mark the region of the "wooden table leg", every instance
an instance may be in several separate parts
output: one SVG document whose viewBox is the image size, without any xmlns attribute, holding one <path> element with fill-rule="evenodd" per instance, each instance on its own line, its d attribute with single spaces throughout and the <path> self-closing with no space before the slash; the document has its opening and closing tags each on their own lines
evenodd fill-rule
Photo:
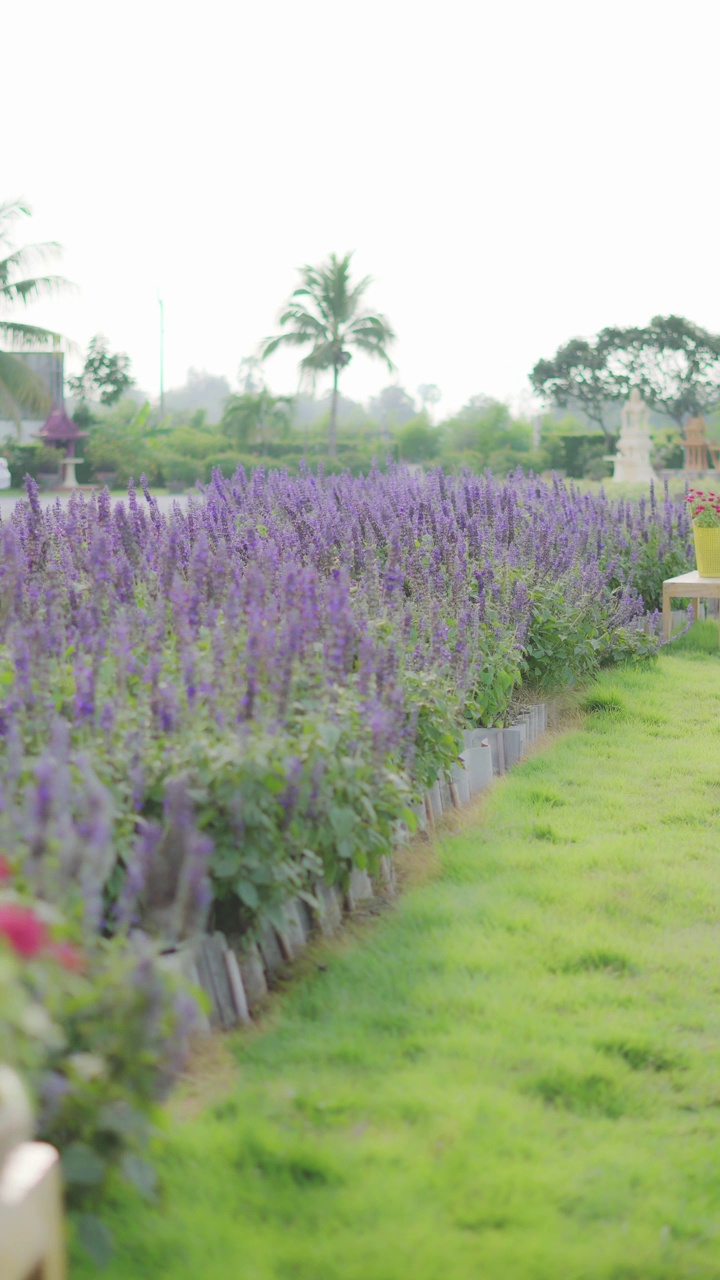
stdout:
<svg viewBox="0 0 720 1280">
<path fill-rule="evenodd" d="M 663 592 L 662 621 L 663 619 L 663 638 L 666 642 L 671 639 L 672 625 L 671 598 L 668 589 L 664 587 Z"/>
</svg>

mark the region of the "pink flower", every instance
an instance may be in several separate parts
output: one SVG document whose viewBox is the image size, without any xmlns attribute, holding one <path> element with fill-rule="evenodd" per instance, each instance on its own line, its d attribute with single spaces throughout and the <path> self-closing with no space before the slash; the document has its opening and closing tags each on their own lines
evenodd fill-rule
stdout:
<svg viewBox="0 0 720 1280">
<path fill-rule="evenodd" d="M 4 855 L 0 854 L 0 883 L 9 879 L 11 875 L 11 868 L 7 859 Z"/>
<path fill-rule="evenodd" d="M 28 908 L 9 904 L 0 907 L 0 936 L 4 936 L 17 954 L 27 958 L 35 957 L 47 944 L 47 926 Z"/>
</svg>

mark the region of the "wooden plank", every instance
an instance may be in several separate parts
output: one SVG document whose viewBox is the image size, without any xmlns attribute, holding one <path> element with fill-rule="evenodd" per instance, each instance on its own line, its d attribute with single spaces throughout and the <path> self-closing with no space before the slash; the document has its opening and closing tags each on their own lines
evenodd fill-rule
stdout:
<svg viewBox="0 0 720 1280">
<path fill-rule="evenodd" d="M 663 583 L 663 589 L 662 612 L 663 638 L 666 642 L 671 639 L 672 631 L 672 613 L 670 592 L 667 583 Z"/>
<path fill-rule="evenodd" d="M 62 1191 L 59 1154 L 54 1148 L 44 1143 L 28 1142 L 20 1145 L 11 1152 L 0 1171 L 0 1277 L 4 1280 L 30 1280 L 34 1275 L 44 1280 L 66 1280 L 66 1265 L 63 1226 Z"/>
</svg>

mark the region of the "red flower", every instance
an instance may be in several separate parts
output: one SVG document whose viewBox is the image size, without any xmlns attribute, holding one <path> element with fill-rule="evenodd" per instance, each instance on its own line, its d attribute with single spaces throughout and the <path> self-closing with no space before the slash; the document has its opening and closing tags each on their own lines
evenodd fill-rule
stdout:
<svg viewBox="0 0 720 1280">
<path fill-rule="evenodd" d="M 47 952 L 64 968 L 70 972 L 80 973 L 84 971 L 85 967 L 85 959 L 82 953 L 70 943 L 64 942 L 50 944 Z"/>
<path fill-rule="evenodd" d="M 14 951 L 25 958 L 31 958 L 37 955 L 47 944 L 47 928 L 31 909 L 13 905 L 0 906 L 0 935 L 6 937 Z"/>
<path fill-rule="evenodd" d="M 0 854 L 0 883 L 10 878 L 11 874 L 11 868 L 7 859 L 4 855 Z"/>
</svg>

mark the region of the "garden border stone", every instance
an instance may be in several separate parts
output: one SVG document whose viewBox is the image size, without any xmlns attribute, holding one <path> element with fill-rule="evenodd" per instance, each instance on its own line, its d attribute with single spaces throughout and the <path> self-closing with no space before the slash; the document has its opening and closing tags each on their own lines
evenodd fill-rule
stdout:
<svg viewBox="0 0 720 1280">
<path fill-rule="evenodd" d="M 460 761 L 452 766 L 451 777 L 457 793 L 457 807 L 463 807 L 469 803 L 471 795 L 469 775 L 463 759 L 463 754 L 461 752 Z"/>
<path fill-rule="evenodd" d="M 522 757 L 523 751 L 523 736 L 521 726 L 514 725 L 503 729 L 503 741 L 506 766 L 507 770 L 518 763 Z"/>
<path fill-rule="evenodd" d="M 468 779 L 469 793 L 470 798 L 478 794 L 492 784 L 494 777 L 492 751 L 489 743 L 485 745 L 473 746 L 465 749 L 461 754 L 465 761 Z"/>
<path fill-rule="evenodd" d="M 327 885 L 318 881 L 314 887 L 315 896 L 318 902 L 317 919 L 320 931 L 324 937 L 332 937 L 342 928 L 342 906 L 339 892 L 336 887 Z"/>
<path fill-rule="evenodd" d="M 304 948 L 307 941 L 300 917 L 297 908 L 297 899 L 290 899 L 284 906 L 282 910 L 282 926 L 276 926 L 275 931 L 283 958 L 288 963 L 292 963 Z"/>
<path fill-rule="evenodd" d="M 266 922 L 259 931 L 258 938 L 258 946 L 265 970 L 270 977 L 275 978 L 282 970 L 285 964 L 278 940 L 276 932 L 270 923 Z"/>
<path fill-rule="evenodd" d="M 346 892 L 347 905 L 350 911 L 354 910 L 360 904 L 368 901 L 374 897 L 374 892 L 371 879 L 367 871 L 353 866 Z"/>
<path fill-rule="evenodd" d="M 438 780 L 436 779 L 434 783 L 429 787 L 426 794 L 427 804 L 429 811 L 429 819 L 434 824 L 442 817 L 443 811 L 442 797 Z"/>
<path fill-rule="evenodd" d="M 210 998 L 214 1017 L 211 1017 L 211 1023 L 219 1024 L 225 1029 L 231 1029 L 238 1024 L 239 1015 L 224 954 L 229 950 L 225 936 L 217 932 L 211 935 L 204 935 L 199 942 L 196 962 L 201 987 Z"/>
<path fill-rule="evenodd" d="M 251 1013 L 268 996 L 268 987 L 265 972 L 257 943 L 251 943 L 245 950 L 237 954 L 237 960 L 247 1000 Z"/>
<path fill-rule="evenodd" d="M 239 1023 L 247 1024 L 251 1021 L 249 1005 L 237 958 L 234 952 L 230 948 L 226 948 L 223 954 L 230 989 Z"/>
<path fill-rule="evenodd" d="M 310 939 L 314 930 L 314 918 L 310 907 L 304 899 L 299 896 L 295 900 L 297 912 L 305 935 L 306 941 Z"/>
<path fill-rule="evenodd" d="M 489 744 L 492 752 L 493 774 L 500 775 L 506 771 L 506 766 L 504 744 L 504 729 L 500 728 L 481 728 L 470 731 L 469 736 L 470 740 L 468 746 L 473 747 L 482 746 L 486 740 Z"/>
</svg>

